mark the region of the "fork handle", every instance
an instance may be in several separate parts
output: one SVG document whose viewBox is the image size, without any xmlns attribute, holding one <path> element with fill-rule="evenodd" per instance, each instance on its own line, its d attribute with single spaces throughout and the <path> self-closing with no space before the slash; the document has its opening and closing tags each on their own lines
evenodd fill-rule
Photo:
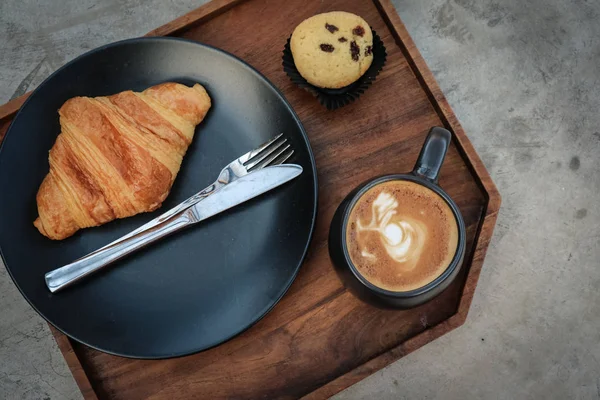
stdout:
<svg viewBox="0 0 600 400">
<path fill-rule="evenodd" d="M 176 216 L 160 223 L 144 231 L 123 240 L 119 240 L 104 248 L 89 254 L 71 263 L 47 273 L 45 277 L 46 284 L 50 291 L 54 293 L 76 282 L 82 278 L 151 243 L 175 232 L 193 223 L 194 217 L 188 209 Z"/>
<path fill-rule="evenodd" d="M 183 210 L 192 206 L 203 200 L 214 193 L 219 189 L 224 186 L 222 183 L 217 180 L 215 182 L 171 209 L 165 212 L 142 226 L 101 248 L 96 251 L 101 251 L 114 245 L 117 243 L 157 226 L 161 223 L 171 218 L 175 215 L 182 212 Z"/>
</svg>

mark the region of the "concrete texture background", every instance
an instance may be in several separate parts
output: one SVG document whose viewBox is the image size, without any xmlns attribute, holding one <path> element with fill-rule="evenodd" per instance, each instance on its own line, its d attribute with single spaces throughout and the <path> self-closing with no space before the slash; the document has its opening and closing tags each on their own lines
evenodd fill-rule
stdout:
<svg viewBox="0 0 600 400">
<path fill-rule="evenodd" d="M 592 0 L 394 0 L 399 13 L 503 195 L 503 205 L 467 322 L 464 326 L 426 346 L 337 395 L 336 400 L 371 398 L 384 399 L 530 399 L 600 399 L 600 224 L 599 204 L 600 192 L 600 86 L 600 2 Z M 112 41 L 140 35 L 204 3 L 197 0 L 124 0 L 118 1 L 72 0 L 22 1 L 0 1 L 0 103 L 33 89 L 50 73 L 79 54 Z M 0 267 L 0 399 L 77 399 L 82 398 L 45 323 L 23 300 L 5 272 Z"/>
</svg>

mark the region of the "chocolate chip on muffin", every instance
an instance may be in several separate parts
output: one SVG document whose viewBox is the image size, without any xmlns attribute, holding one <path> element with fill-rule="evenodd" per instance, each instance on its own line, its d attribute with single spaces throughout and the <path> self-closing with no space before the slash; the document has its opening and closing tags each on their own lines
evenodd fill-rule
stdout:
<svg viewBox="0 0 600 400">
<path fill-rule="evenodd" d="M 336 25 L 332 25 L 327 23 L 326 22 L 325 27 L 329 32 L 334 33 L 340 29 L 335 26 Z"/>
<path fill-rule="evenodd" d="M 357 35 L 358 36 L 363 37 L 365 33 L 365 29 L 362 26 L 358 25 L 352 31 L 353 35 Z"/>
<path fill-rule="evenodd" d="M 357 41 L 352 41 L 350 44 L 350 51 L 352 60 L 358 62 L 360 57 L 360 48 L 356 42 Z"/>
</svg>

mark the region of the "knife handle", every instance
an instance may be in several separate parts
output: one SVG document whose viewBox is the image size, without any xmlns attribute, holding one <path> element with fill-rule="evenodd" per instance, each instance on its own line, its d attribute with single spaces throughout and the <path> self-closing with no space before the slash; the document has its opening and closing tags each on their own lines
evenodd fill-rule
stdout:
<svg viewBox="0 0 600 400">
<path fill-rule="evenodd" d="M 49 272 L 45 276 L 46 284 L 50 291 L 54 293 L 76 282 L 86 276 L 97 271 L 129 254 L 136 251 L 149 244 L 175 232 L 195 222 L 195 218 L 192 212 L 188 209 L 173 217 L 132 236 L 128 235 L 99 250 L 91 253 L 69 264 Z"/>
</svg>

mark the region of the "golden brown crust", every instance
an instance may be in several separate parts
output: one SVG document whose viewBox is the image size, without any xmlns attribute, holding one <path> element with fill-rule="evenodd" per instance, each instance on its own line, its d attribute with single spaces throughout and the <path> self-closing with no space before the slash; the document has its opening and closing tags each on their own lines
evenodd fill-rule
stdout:
<svg viewBox="0 0 600 400">
<path fill-rule="evenodd" d="M 40 187 L 37 196 L 38 211 L 39 215 L 34 224 L 42 234 L 52 239 L 60 240 L 70 236 L 81 228 L 101 225 L 116 218 L 122 218 L 142 212 L 152 211 L 159 207 L 167 196 L 180 167 L 182 159 L 193 137 L 195 125 L 202 121 L 211 104 L 205 90 L 199 84 L 191 88 L 175 83 L 165 83 L 148 89 L 140 94 L 128 91 L 111 96 L 94 98 L 78 97 L 69 100 L 59 109 L 61 132 L 50 152 L 50 171 Z"/>
<path fill-rule="evenodd" d="M 36 198 L 39 212 L 39 217 L 35 220 L 34 224 L 42 234 L 50 238 L 64 238 L 70 236 L 76 232 L 79 228 L 73 219 L 62 193 L 54 181 L 53 175 L 49 173 L 42 182 Z"/>
<path fill-rule="evenodd" d="M 142 93 L 158 101 L 165 107 L 182 117 L 191 123 L 197 125 L 203 120 L 211 105 L 211 100 L 203 87 L 197 84 L 191 89 L 183 85 L 175 83 L 164 83 L 147 89 Z M 193 91 L 195 95 L 191 96 L 188 92 Z"/>
</svg>

